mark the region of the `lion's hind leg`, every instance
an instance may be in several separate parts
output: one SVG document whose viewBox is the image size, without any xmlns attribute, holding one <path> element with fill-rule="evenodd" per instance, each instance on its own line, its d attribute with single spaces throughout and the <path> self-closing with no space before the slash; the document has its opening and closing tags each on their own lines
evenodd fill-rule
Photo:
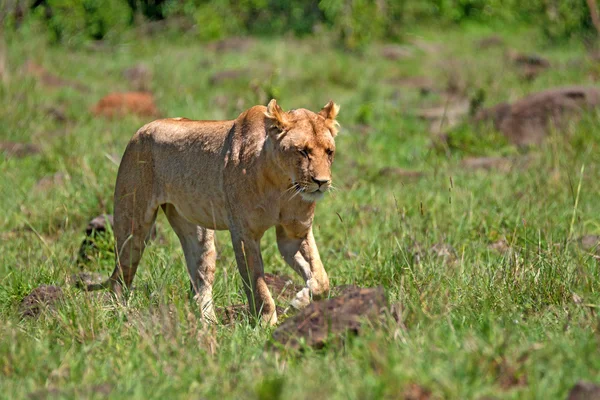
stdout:
<svg viewBox="0 0 600 400">
<path fill-rule="evenodd" d="M 214 243 L 214 231 L 196 225 L 184 218 L 176 209 L 172 204 L 167 204 L 162 207 L 169 222 L 179 239 L 183 249 L 187 267 L 191 283 L 192 294 L 197 302 L 202 311 L 204 318 L 209 321 L 216 321 L 213 304 L 212 295 L 212 288 L 214 280 L 216 257 L 216 251 Z"/>
<path fill-rule="evenodd" d="M 140 261 L 154 225 L 157 213 L 157 206 L 151 206 L 148 199 L 135 199 L 135 195 L 131 195 L 128 199 L 126 196 L 115 203 L 114 222 L 113 230 L 114 230 L 116 242 L 116 263 L 115 268 L 109 280 L 111 289 L 117 294 L 122 294 L 124 288 L 130 289 Z"/>
</svg>

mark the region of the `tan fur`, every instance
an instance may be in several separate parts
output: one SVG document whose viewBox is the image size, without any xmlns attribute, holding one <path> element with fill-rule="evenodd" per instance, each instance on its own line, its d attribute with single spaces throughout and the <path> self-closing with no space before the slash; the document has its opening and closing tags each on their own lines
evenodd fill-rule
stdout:
<svg viewBox="0 0 600 400">
<path fill-rule="evenodd" d="M 317 114 L 305 109 L 284 112 L 273 99 L 267 107 L 254 106 L 232 121 L 195 121 L 184 119 L 165 119 L 155 121 L 141 128 L 131 140 L 122 159 L 116 182 L 114 224 L 118 254 L 115 270 L 106 285 L 118 292 L 130 287 L 144 249 L 144 243 L 155 220 L 157 211 L 161 206 L 183 247 L 194 294 L 208 319 L 214 319 L 212 296 L 215 266 L 214 230 L 229 230 L 251 310 L 266 323 L 273 324 L 277 321 L 275 305 L 265 282 L 259 241 L 266 230 L 275 225 L 279 250 L 288 264 L 301 275 L 306 285 L 292 304 L 298 307 L 306 305 L 312 296 L 320 297 L 328 293 L 329 281 L 320 259 L 312 231 L 315 203 L 330 187 L 338 106 L 331 101 Z"/>
</svg>

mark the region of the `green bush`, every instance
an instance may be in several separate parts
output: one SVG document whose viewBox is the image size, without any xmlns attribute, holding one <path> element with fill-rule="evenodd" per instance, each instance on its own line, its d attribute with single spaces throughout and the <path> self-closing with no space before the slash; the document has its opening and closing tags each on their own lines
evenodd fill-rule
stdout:
<svg viewBox="0 0 600 400">
<path fill-rule="evenodd" d="M 586 0 L 533 0 L 526 2 L 515 0 L 296 0 L 76 0 L 36 0 L 24 16 L 43 22 L 47 27 L 52 40 L 59 41 L 83 34 L 85 38 L 101 39 L 111 32 L 119 32 L 137 19 L 133 18 L 137 13 L 150 20 L 168 19 L 174 17 L 183 18 L 195 24 L 199 36 L 203 39 L 210 40 L 241 34 L 277 35 L 289 32 L 299 35 L 310 34 L 317 25 L 325 26 L 333 32 L 346 49 L 358 49 L 375 40 L 392 40 L 401 38 L 407 26 L 430 23 L 443 24 L 458 24 L 469 21 L 476 21 L 484 23 L 527 23 L 537 26 L 549 40 L 555 41 L 576 38 L 586 38 L 595 34 Z M 21 13 L 15 12 L 14 18 L 22 19 Z"/>
</svg>

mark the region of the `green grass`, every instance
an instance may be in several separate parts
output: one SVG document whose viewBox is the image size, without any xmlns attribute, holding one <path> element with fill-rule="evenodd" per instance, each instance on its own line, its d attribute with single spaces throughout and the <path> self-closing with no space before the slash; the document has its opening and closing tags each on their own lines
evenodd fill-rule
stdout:
<svg viewBox="0 0 600 400">
<path fill-rule="evenodd" d="M 504 49 L 478 50 L 474 42 L 493 30 L 471 26 L 459 31 L 420 31 L 406 37 L 439 45 L 434 54 L 414 46 L 414 55 L 398 62 L 381 59 L 376 45 L 362 55 L 346 53 L 325 38 L 258 40 L 248 51 L 217 53 L 191 37 L 140 37 L 131 32 L 100 50 L 81 45 L 50 48 L 34 26 L 5 36 L 9 79 L 0 88 L 0 140 L 35 143 L 43 152 L 22 158 L 0 156 L 0 398 L 25 398 L 29 395 L 74 398 L 102 397 L 108 389 L 112 398 L 341 398 L 401 398 L 412 385 L 419 385 L 439 398 L 563 398 L 578 379 L 600 381 L 598 317 L 600 274 L 598 261 L 576 244 L 582 234 L 600 234 L 600 136 L 598 115 L 590 115 L 525 154 L 492 133 L 460 128 L 453 137 L 458 144 L 447 152 L 432 148 L 428 124 L 414 117 L 415 109 L 442 102 L 438 94 L 422 97 L 417 90 L 385 82 L 396 77 L 429 76 L 443 89 L 449 76 L 459 76 L 467 95 L 484 88 L 489 105 L 558 84 L 592 84 L 597 68 L 579 44 L 549 48 L 527 29 L 500 31 L 511 49 L 543 52 L 554 66 L 533 82 L 523 82 L 503 57 Z M 342 105 L 334 177 L 339 190 L 319 204 L 314 230 L 322 258 L 334 285 L 384 286 L 390 302 L 401 309 L 401 323 L 389 322 L 337 346 L 300 355 L 268 351 L 271 332 L 246 322 L 231 326 L 202 326 L 188 295 L 188 283 L 182 251 L 163 214 L 157 222 L 161 238 L 147 248 L 134 284 L 136 288 L 126 308 L 65 285 L 66 277 L 78 271 L 76 256 L 89 218 L 110 212 L 118 159 L 132 134 L 147 121 L 137 116 L 111 120 L 93 118 L 88 110 L 104 93 L 128 89 L 120 71 L 138 62 L 145 62 L 153 71 L 152 89 L 164 114 L 199 119 L 234 118 L 239 112 L 275 94 L 283 107 L 318 109 L 331 98 Z M 219 307 L 244 301 L 228 233 L 220 232 L 215 302 Z M 17 310 L 23 297 L 39 284 L 60 284 L 67 294 L 64 303 L 37 319 L 21 319 Z M 459 160 L 474 155 L 529 156 L 528 166 L 507 172 L 463 170 Z M 90 86 L 88 94 L 68 88 L 47 88 L 20 70 L 29 57 L 58 75 Z M 292 274 L 278 254 L 272 230 L 262 240 L 266 271 Z M 406 182 L 377 175 L 387 165 L 425 171 L 423 179 Z M 248 75 L 212 87 L 209 79 L 216 72 L 234 68 L 248 68 Z M 108 274 L 113 266 L 108 244 L 86 268 Z M 63 181 L 46 189 L 35 188 L 37 180 L 61 172 Z M 64 108 L 68 122 L 57 122 L 44 110 L 57 105 Z M 434 245 L 453 246 L 454 256 L 438 257 Z M 511 248 L 503 254 L 489 247 L 504 238 Z M 366 133 L 358 123 L 369 122 Z"/>
</svg>

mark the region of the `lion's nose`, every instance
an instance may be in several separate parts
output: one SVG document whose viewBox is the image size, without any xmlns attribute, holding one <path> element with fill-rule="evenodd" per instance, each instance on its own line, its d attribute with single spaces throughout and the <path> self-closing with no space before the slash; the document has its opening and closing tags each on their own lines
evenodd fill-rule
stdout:
<svg viewBox="0 0 600 400">
<path fill-rule="evenodd" d="M 330 179 L 318 178 L 312 177 L 312 180 L 320 186 L 328 184 L 331 180 Z"/>
</svg>

